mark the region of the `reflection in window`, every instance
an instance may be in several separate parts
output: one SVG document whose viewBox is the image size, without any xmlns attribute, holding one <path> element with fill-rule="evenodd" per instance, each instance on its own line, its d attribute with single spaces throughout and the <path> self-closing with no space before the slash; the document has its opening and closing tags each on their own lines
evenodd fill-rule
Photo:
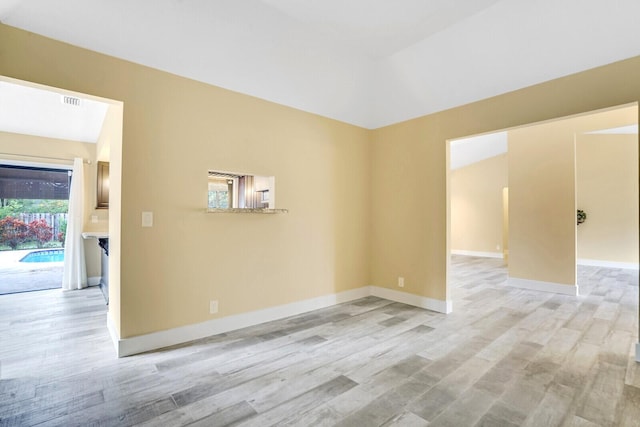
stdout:
<svg viewBox="0 0 640 427">
<path fill-rule="evenodd" d="M 208 208 L 228 208 L 233 207 L 233 179 L 227 179 L 214 177 L 210 177 L 208 184 Z"/>
<path fill-rule="evenodd" d="M 275 185 L 275 178 L 273 177 L 231 173 L 216 171 L 209 171 L 208 184 L 208 208 L 213 209 L 244 208 L 251 209 L 274 209 L 275 205 L 274 195 Z"/>
</svg>

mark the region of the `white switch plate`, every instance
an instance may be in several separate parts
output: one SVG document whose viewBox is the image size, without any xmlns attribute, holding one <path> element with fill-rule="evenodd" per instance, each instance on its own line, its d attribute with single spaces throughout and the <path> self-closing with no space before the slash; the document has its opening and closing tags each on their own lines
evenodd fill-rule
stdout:
<svg viewBox="0 0 640 427">
<path fill-rule="evenodd" d="M 218 312 L 218 301 L 216 300 L 211 300 L 210 303 L 210 314 L 214 314 Z"/>
<path fill-rule="evenodd" d="M 98 221 L 98 216 L 96 215 L 91 215 L 91 223 L 97 223 Z"/>
<path fill-rule="evenodd" d="M 142 212 L 142 227 L 152 227 L 153 225 L 153 212 Z"/>
<path fill-rule="evenodd" d="M 398 277 L 398 286 L 400 287 L 404 287 L 404 278 L 402 277 Z"/>
</svg>

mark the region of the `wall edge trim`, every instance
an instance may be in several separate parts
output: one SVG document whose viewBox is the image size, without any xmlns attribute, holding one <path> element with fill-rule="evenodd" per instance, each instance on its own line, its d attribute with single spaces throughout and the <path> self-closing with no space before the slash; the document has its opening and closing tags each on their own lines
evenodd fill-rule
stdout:
<svg viewBox="0 0 640 427">
<path fill-rule="evenodd" d="M 640 364 L 640 343 L 639 341 L 636 345 L 636 362 L 639 362 Z"/>
<path fill-rule="evenodd" d="M 111 313 L 107 311 L 107 328 L 115 349 L 117 357 L 121 357 L 120 352 L 120 342 L 121 340 L 111 317 Z"/>
<path fill-rule="evenodd" d="M 93 277 L 88 277 L 87 282 L 89 287 L 90 286 L 99 286 L 100 284 L 101 277 L 99 276 L 91 276 Z"/>
<path fill-rule="evenodd" d="M 608 268 L 615 268 L 636 270 L 640 270 L 640 264 L 636 263 L 619 262 L 603 260 L 589 259 L 577 259 L 577 265 L 594 266 Z"/>
<path fill-rule="evenodd" d="M 555 293 L 574 296 L 579 296 L 579 290 L 578 285 L 572 285 L 549 282 L 518 278 L 513 277 L 509 277 L 507 281 L 507 285 L 523 289 Z"/>
<path fill-rule="evenodd" d="M 118 335 L 110 315 L 107 315 L 107 325 L 118 357 L 123 357 L 184 343 L 235 330 L 268 322 L 355 300 L 369 296 L 373 296 L 422 308 L 446 314 L 452 312 L 452 301 L 443 301 L 380 287 L 372 286 L 366 286 L 355 289 L 259 310 L 225 317 L 162 331 L 122 339 Z"/>
<path fill-rule="evenodd" d="M 442 313 L 447 314 L 452 312 L 452 301 L 450 300 L 442 301 L 409 293 L 376 286 L 371 286 L 371 295 L 381 298 L 414 306 Z"/>
<path fill-rule="evenodd" d="M 371 295 L 370 287 L 366 286 L 360 288 L 277 306 L 225 317 L 180 327 L 122 339 L 112 333 L 112 339 L 116 340 L 117 356 L 122 357 L 184 343 L 211 336 L 300 314 L 346 302 L 366 297 Z"/>
<path fill-rule="evenodd" d="M 503 252 L 485 252 L 479 251 L 457 250 L 451 250 L 451 255 L 460 255 L 477 257 L 492 258 L 496 258 L 503 259 Z"/>
</svg>

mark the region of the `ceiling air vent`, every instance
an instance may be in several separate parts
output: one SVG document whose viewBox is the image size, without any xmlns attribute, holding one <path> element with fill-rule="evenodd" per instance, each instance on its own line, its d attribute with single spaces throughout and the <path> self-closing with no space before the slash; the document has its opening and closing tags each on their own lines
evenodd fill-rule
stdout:
<svg viewBox="0 0 640 427">
<path fill-rule="evenodd" d="M 75 106 L 79 107 L 81 103 L 81 99 L 80 98 L 71 96 L 63 95 L 62 98 L 62 103 L 68 105 Z"/>
</svg>

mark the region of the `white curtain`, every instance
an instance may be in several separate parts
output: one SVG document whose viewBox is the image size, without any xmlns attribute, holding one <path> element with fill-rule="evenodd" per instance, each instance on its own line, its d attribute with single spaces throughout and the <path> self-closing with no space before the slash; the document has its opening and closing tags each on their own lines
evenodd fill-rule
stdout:
<svg viewBox="0 0 640 427">
<path fill-rule="evenodd" d="M 65 241 L 63 278 L 62 289 L 69 290 L 85 288 L 87 285 L 87 279 L 84 248 L 84 244 L 82 236 L 82 230 L 84 219 L 84 168 L 83 159 L 75 157 L 71 182 L 69 201 L 69 208 Z"/>
</svg>

